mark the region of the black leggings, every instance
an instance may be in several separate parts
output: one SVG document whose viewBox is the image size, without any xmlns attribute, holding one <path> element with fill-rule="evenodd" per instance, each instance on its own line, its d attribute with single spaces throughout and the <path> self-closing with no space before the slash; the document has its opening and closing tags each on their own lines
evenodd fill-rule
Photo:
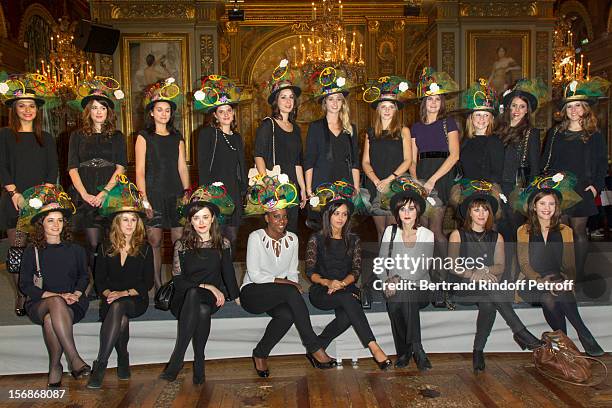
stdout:
<svg viewBox="0 0 612 408">
<path fill-rule="evenodd" d="M 129 316 L 134 316 L 136 313 L 136 306 L 135 299 L 128 297 L 123 297 L 114 301 L 110 305 L 101 326 L 100 333 L 100 346 L 97 358 L 98 362 L 107 362 L 114 347 L 118 356 L 127 356 L 128 353 L 127 346 L 129 339 Z M 101 301 L 105 301 L 104 297 Z"/>
<path fill-rule="evenodd" d="M 423 291 L 399 291 L 393 296 L 387 299 L 387 309 L 391 324 L 392 333 L 397 357 L 402 356 L 408 353 L 411 349 L 412 344 L 421 344 L 420 310 L 426 307 L 429 303 L 429 292 Z"/>
<path fill-rule="evenodd" d="M 566 317 L 575 329 L 580 338 L 591 338 L 592 334 L 586 326 L 579 313 L 574 295 L 570 292 L 557 292 L 558 296 L 554 296 L 549 293 L 542 293 L 541 298 L 542 309 L 546 320 L 550 327 L 554 330 L 561 330 L 565 333 L 567 333 Z"/>
<path fill-rule="evenodd" d="M 506 323 L 511 329 L 514 334 L 526 328 L 512 307 L 510 300 L 504 298 L 496 292 L 487 292 L 487 297 L 491 300 L 485 300 L 477 302 L 479 310 L 476 325 L 476 333 L 475 335 L 473 349 L 480 351 L 484 350 L 488 337 L 490 334 L 498 311 Z"/>
<path fill-rule="evenodd" d="M 330 295 L 325 291 L 328 289 L 320 285 L 312 285 L 309 296 L 312 305 L 322 310 L 334 310 L 335 318 L 325 328 L 319 336 L 324 349 L 328 347 L 331 342 L 345 331 L 352 325 L 360 341 L 365 348 L 371 342 L 376 340 L 358 298 L 353 295 L 350 291 L 345 290 L 337 291 Z"/>
<path fill-rule="evenodd" d="M 284 336 L 294 323 L 307 352 L 312 353 L 321 348 L 321 342 L 313 330 L 310 319 L 308 309 L 301 294 L 295 286 L 289 284 L 269 283 L 258 284 L 252 283 L 242 288 L 240 297 L 243 308 L 248 312 L 254 314 L 266 313 L 273 318 L 269 323 L 262 338 L 253 351 L 253 356 L 261 358 L 267 358 L 273 348 Z"/>
</svg>

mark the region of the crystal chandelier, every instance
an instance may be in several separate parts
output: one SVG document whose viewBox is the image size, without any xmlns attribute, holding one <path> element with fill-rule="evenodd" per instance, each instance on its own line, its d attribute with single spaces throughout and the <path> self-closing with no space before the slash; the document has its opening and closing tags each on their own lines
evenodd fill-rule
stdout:
<svg viewBox="0 0 612 408">
<path fill-rule="evenodd" d="M 320 0 L 312 2 L 311 21 L 307 23 L 295 23 L 292 30 L 299 35 L 299 44 L 292 47 L 292 56 L 297 65 L 306 75 L 310 75 L 329 66 L 344 70 L 349 79 L 356 81 L 362 80 L 365 74 L 365 62 L 363 58 L 363 44 L 357 43 L 356 32 L 352 31 L 352 35 L 348 35 L 343 20 L 343 7 L 342 0 Z"/>
<path fill-rule="evenodd" d="M 553 70 L 552 83 L 555 88 L 560 88 L 565 84 L 575 79 L 590 79 L 590 67 L 591 63 L 587 62 L 585 70 L 584 56 L 581 52 L 577 58 L 577 51 L 574 47 L 574 36 L 569 22 L 564 19 L 559 19 L 554 32 L 553 41 Z"/>
</svg>

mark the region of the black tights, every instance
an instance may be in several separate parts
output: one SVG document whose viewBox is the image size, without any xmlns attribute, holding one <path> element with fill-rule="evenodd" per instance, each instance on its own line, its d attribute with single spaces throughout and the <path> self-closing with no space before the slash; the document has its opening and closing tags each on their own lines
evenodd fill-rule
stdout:
<svg viewBox="0 0 612 408">
<path fill-rule="evenodd" d="M 133 299 L 127 298 L 121 298 L 116 300 L 111 304 L 104 320 L 102 323 L 100 331 L 100 346 L 97 360 L 100 362 L 107 362 L 114 347 L 118 356 L 126 356 L 128 352 L 127 347 L 129 339 L 129 320 L 127 316 L 128 310 L 135 307 Z"/>
<path fill-rule="evenodd" d="M 584 277 L 584 267 L 588 253 L 588 247 L 589 245 L 586 228 L 587 228 L 588 217 L 569 217 L 569 224 L 573 231 L 574 245 L 575 249 L 576 273 L 576 280 L 579 281 Z"/>
<path fill-rule="evenodd" d="M 549 293 L 544 293 L 541 298 L 542 309 L 546 320 L 550 327 L 554 330 L 561 330 L 565 333 L 567 333 L 566 317 L 575 329 L 580 339 L 589 338 L 593 336 L 586 326 L 579 313 L 574 295 L 570 292 L 559 292 L 557 297 Z"/>
<path fill-rule="evenodd" d="M 30 314 L 37 320 L 43 322 L 43 336 L 49 357 L 49 383 L 55 383 L 60 381 L 63 370 L 60 362 L 62 354 L 64 352 L 72 370 L 77 370 L 83 367 L 85 363 L 77 352 L 73 334 L 73 312 L 68 306 L 65 300 L 59 296 L 53 296 L 42 300 L 33 306 L 30 310 Z"/>
<path fill-rule="evenodd" d="M 101 230 L 98 228 L 93 227 L 93 228 L 85 228 L 86 238 L 89 245 L 88 252 L 88 267 L 90 279 L 90 284 L 86 291 L 89 295 L 93 287 L 95 281 L 94 276 L 95 267 L 95 263 L 97 255 L 97 247 L 100 242 Z"/>
<path fill-rule="evenodd" d="M 446 209 L 446 206 L 431 211 L 431 215 L 428 217 L 421 217 L 423 225 L 429 229 L 434 233 L 434 256 L 444 258 L 448 255 L 448 239 L 443 230 L 443 226 Z M 432 269 L 430 273 L 434 282 L 441 282 L 446 280 L 448 272 L 444 269 Z"/>
</svg>

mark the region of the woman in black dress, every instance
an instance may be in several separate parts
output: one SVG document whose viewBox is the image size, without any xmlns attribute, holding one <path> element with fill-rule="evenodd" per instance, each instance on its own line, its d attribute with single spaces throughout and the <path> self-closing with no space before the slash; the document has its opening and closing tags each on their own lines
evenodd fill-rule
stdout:
<svg viewBox="0 0 612 408">
<path fill-rule="evenodd" d="M 569 218 L 569 225 L 573 231 L 576 250 L 576 277 L 579 282 L 583 277 L 583 270 L 588 252 L 588 239 L 586 229 L 588 217 L 598 213 L 594 198 L 603 190 L 607 173 L 607 149 L 605 139 L 597 125 L 597 119 L 591 107 L 597 102 L 597 98 L 605 96 L 609 82 L 597 77 L 582 81 L 573 81 L 565 87 L 561 110 L 562 122 L 548 131 L 543 153 L 543 172 L 569 171 L 577 176 L 576 192 L 582 197 L 582 201 L 564 212 L 564 218 Z"/>
<path fill-rule="evenodd" d="M 91 369 L 82 359 L 76 349 L 73 333 L 73 325 L 84 317 L 88 308 L 88 298 L 83 295 L 88 283 L 87 260 L 86 251 L 80 246 L 71 242 L 68 217 L 73 211 L 72 204 L 60 187 L 36 186 L 25 193 L 28 205 L 21 214 L 32 214 L 31 219 L 34 229 L 31 239 L 32 245 L 25 250 L 22 262 L 19 281 L 21 291 L 29 297 L 24 307 L 32 322 L 42 326 L 44 340 L 49 356 L 49 364 L 48 387 L 60 387 L 63 370 L 61 363 L 62 354 L 65 354 L 70 366 L 72 375 L 76 379 L 89 375 Z"/>
<path fill-rule="evenodd" d="M 206 185 L 215 182 L 222 182 L 227 190 L 229 196 L 236 205 L 232 216 L 226 218 L 222 228 L 223 235 L 229 240 L 234 249 L 241 221 L 243 209 L 239 203 L 243 202 L 242 198 L 246 192 L 247 182 L 243 139 L 238 132 L 234 109 L 238 104 L 240 97 L 238 88 L 231 82 L 227 78 L 215 75 L 202 79 L 202 88 L 194 94 L 196 101 L 195 109 L 204 109 L 206 113 L 211 114 L 209 125 L 200 130 L 198 138 L 198 159 L 199 185 Z"/>
<path fill-rule="evenodd" d="M 100 210 L 101 215 L 111 217 L 109 244 L 101 246 L 96 265 L 95 277 L 97 290 L 100 295 L 100 314 L 102 322 L 100 330 L 100 345 L 98 355 L 93 364 L 92 373 L 87 384 L 88 388 L 101 388 L 108 360 L 114 347 L 117 353 L 117 375 L 120 380 L 130 379 L 129 353 L 127 347 L 129 339 L 129 321 L 145 313 L 149 304 L 148 292 L 153 286 L 154 263 L 152 249 L 146 241 L 145 228 L 141 217 L 144 217 L 144 210 L 137 188 L 123 177 L 105 197 Z"/>
<path fill-rule="evenodd" d="M 153 250 L 155 270 L 154 279 L 156 289 L 161 286 L 161 247 L 164 229 L 170 229 L 172 243 L 181 237 L 183 227 L 180 224 L 176 207 L 179 200 L 190 185 L 188 168 L 186 164 L 185 141 L 173 124 L 177 106 L 174 100 L 181 92 L 174 82 L 174 77 L 167 80 L 154 84 L 147 88 L 144 99 L 146 115 L 145 128 L 139 132 L 135 145 L 135 162 L 136 184 L 143 197 L 143 204 L 147 217 L 147 238 Z"/>
<path fill-rule="evenodd" d="M 347 88 L 346 78 L 338 74 L 334 68 L 328 67 L 322 71 L 318 78 L 319 91 L 317 96 L 325 114 L 323 118 L 313 122 L 309 126 L 307 136 L 304 162 L 306 190 L 308 197 L 312 197 L 316 187 L 323 183 L 332 183 L 336 181 L 343 180 L 355 186 L 357 195 L 359 191 L 360 182 L 359 159 L 359 146 L 356 126 L 350 122 L 350 111 L 346 98 L 349 92 Z M 309 219 L 313 224 L 318 224 L 320 220 L 319 212 L 309 211 Z"/>
<path fill-rule="evenodd" d="M 0 183 L 3 187 L 0 197 L 0 230 L 7 230 L 8 242 L 11 247 L 26 247 L 27 234 L 17 227 L 18 213 L 20 208 L 23 204 L 23 192 L 28 188 L 45 183 L 50 186 L 57 182 L 58 172 L 57 152 L 54 138 L 48 133 L 42 130 L 43 122 L 43 110 L 40 109 L 46 101 L 32 89 L 24 89 L 15 82 L 10 80 L 0 85 L 6 85 L 10 88 L 3 96 L 5 105 L 9 108 L 8 119 L 8 127 L 0 129 Z M 19 316 L 25 316 L 24 306 L 25 298 L 18 290 L 18 270 L 12 276 L 16 291 L 15 306 L 15 313 Z"/>
<path fill-rule="evenodd" d="M 187 346 L 192 342 L 194 354 L 193 371 L 193 384 L 202 384 L 205 378 L 204 365 L 206 343 L 211 329 L 211 317 L 227 301 L 235 300 L 239 302 L 239 292 L 232 260 L 230 241 L 222 236 L 218 218 L 228 206 L 223 206 L 219 200 L 219 194 L 210 194 L 207 187 L 202 187 L 194 192 L 185 210 L 187 220 L 182 238 L 176 242 L 174 250 L 173 275 L 175 290 L 171 304 L 171 312 L 178 320 L 177 340 L 171 356 L 160 378 L 169 381 L 174 381 L 182 367 Z"/>
<path fill-rule="evenodd" d="M 298 99 L 301 93 L 301 88 L 295 85 L 291 80 L 287 60 L 282 60 L 280 65 L 275 70 L 270 85 L 271 92 L 267 100 L 273 110 L 270 116 L 263 119 L 256 133 L 254 159 L 259 174 L 266 175 L 266 169 L 272 170 L 275 165 L 279 165 L 281 172 L 287 175 L 292 183 L 299 186 L 301 208 L 306 204 L 306 191 L 302 161 L 302 148 L 301 131 L 296 122 L 299 105 Z M 298 222 L 299 208 L 295 206 L 287 210 L 289 218 L 287 230 L 296 233 L 298 232 Z"/>
<path fill-rule="evenodd" d="M 404 103 L 398 99 L 409 87 L 408 82 L 397 77 L 383 77 L 366 89 L 363 95 L 364 101 L 368 102 L 376 111 L 374 126 L 368 129 L 364 144 L 364 150 L 362 160 L 362 167 L 366 178 L 366 187 L 369 191 L 373 206 L 372 214 L 379 242 L 387 226 L 396 223 L 391 211 L 380 208 L 381 194 L 389 188 L 389 184 L 397 177 L 409 171 L 412 161 L 412 144 L 409 128 L 400 124 L 399 110 L 403 108 Z M 370 95 L 377 95 L 373 101 Z"/>
<path fill-rule="evenodd" d="M 356 283 L 361 273 L 361 243 L 358 236 L 350 232 L 349 218 L 354 206 L 351 201 L 339 198 L 328 203 L 322 215 L 322 230 L 311 235 L 308 242 L 306 258 L 306 273 L 313 284 L 310 289 L 309 296 L 311 303 L 316 307 L 323 310 L 334 310 L 335 319 L 330 322 L 319 336 L 323 348 L 326 349 L 333 340 L 349 328 L 352 325 L 362 345 L 370 350 L 376 363 L 381 370 L 386 370 L 391 366 L 391 362 L 377 343 L 364 312 L 359 299 L 359 290 Z"/>
<path fill-rule="evenodd" d="M 79 107 L 83 109 L 82 118 L 83 126 L 72 133 L 70 137 L 68 159 L 68 172 L 72 182 L 71 196 L 77 208 L 77 213 L 73 220 L 75 228 L 85 229 L 87 240 L 89 244 L 89 267 L 91 272 L 95 267 L 95 259 L 97 247 L 100 241 L 101 233 L 101 220 L 97 211 L 105 197 L 115 185 L 117 176 L 124 173 L 127 162 L 125 137 L 120 131 L 116 130 L 115 102 L 116 96 L 124 96 L 118 88 L 111 94 L 112 89 L 107 87 L 108 83 L 100 81 L 93 81 L 82 85 L 92 87 L 90 94 L 80 100 Z M 98 191 L 99 186 L 103 186 L 103 191 Z"/>
</svg>

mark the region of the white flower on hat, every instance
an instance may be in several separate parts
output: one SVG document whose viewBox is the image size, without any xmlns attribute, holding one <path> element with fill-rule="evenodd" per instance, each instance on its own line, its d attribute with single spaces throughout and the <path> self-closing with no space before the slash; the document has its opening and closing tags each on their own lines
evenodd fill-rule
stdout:
<svg viewBox="0 0 612 408">
<path fill-rule="evenodd" d="M 1 84 L 0 82 L 0 93 L 4 95 L 5 94 L 9 91 L 9 87 L 7 83 L 6 82 L 2 82 Z"/>
<path fill-rule="evenodd" d="M 224 185 L 223 182 L 218 181 L 211 184 L 213 185 L 211 186 L 220 187 Z"/>
<path fill-rule="evenodd" d="M 502 98 L 509 94 L 509 92 L 510 94 L 512 90 L 511 89 L 507 89 L 502 95 Z"/>
<path fill-rule="evenodd" d="M 400 91 L 400 92 L 404 92 L 408 90 L 409 88 L 409 87 L 408 83 L 403 81 L 402 83 L 401 81 L 398 87 Z"/>
<path fill-rule="evenodd" d="M 436 83 L 434 82 L 430 84 L 429 88 L 430 92 L 438 92 L 440 89 L 439 85 Z"/>
<path fill-rule="evenodd" d="M 289 178 L 288 175 L 283 173 L 278 175 L 278 181 L 283 184 L 284 184 L 289 182 Z"/>
<path fill-rule="evenodd" d="M 194 98 L 199 101 L 201 101 L 205 99 L 205 93 L 201 90 L 197 90 L 194 94 Z"/>
<path fill-rule="evenodd" d="M 436 204 L 436 203 L 435 199 L 431 197 L 427 197 L 427 200 L 432 206 Z"/>
<path fill-rule="evenodd" d="M 508 203 L 506 202 L 508 201 L 506 196 L 502 193 L 501 194 L 500 192 L 499 197 L 504 203 Z"/>
<path fill-rule="evenodd" d="M 282 68 L 284 68 L 288 65 L 289 61 L 286 59 L 282 59 L 280 62 L 279 66 Z"/>
<path fill-rule="evenodd" d="M 125 96 L 124 92 L 122 90 L 118 89 L 114 91 L 114 95 L 116 99 L 120 100 L 124 98 Z"/>
<path fill-rule="evenodd" d="M 576 90 L 576 86 L 577 88 L 578 83 L 575 79 L 574 81 L 572 81 L 569 85 L 570 90 L 573 92 L 577 91 Z"/>
<path fill-rule="evenodd" d="M 167 85 L 171 84 L 175 82 L 175 78 L 171 77 L 170 77 L 165 80 L 165 84 Z"/>
<path fill-rule="evenodd" d="M 563 180 L 564 179 L 564 175 L 561 173 L 557 173 L 552 177 L 552 181 L 556 183 L 557 183 Z"/>
<path fill-rule="evenodd" d="M 499 110 L 500 114 L 503 114 L 504 112 L 504 105 L 502 104 L 499 105 Z"/>
<path fill-rule="evenodd" d="M 317 207 L 320 203 L 320 198 L 318 196 L 314 196 L 309 199 L 309 204 L 313 207 Z"/>
<path fill-rule="evenodd" d="M 41 200 L 38 198 L 31 198 L 28 202 L 29 206 L 35 209 L 37 209 L 41 208 L 43 204 Z"/>
<path fill-rule="evenodd" d="M 346 81 L 347 80 L 343 77 L 338 77 L 336 81 L 337 86 L 339 87 L 343 87 L 345 85 Z"/>
</svg>

